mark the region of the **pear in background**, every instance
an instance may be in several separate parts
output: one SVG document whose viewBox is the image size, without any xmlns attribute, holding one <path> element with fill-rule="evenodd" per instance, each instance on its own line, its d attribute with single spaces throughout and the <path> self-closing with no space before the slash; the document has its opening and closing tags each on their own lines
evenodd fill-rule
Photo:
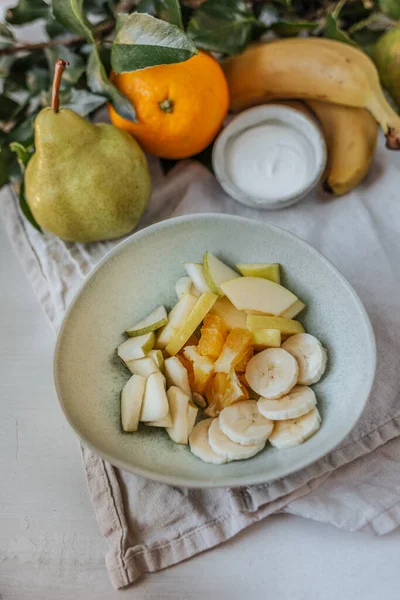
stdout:
<svg viewBox="0 0 400 600">
<path fill-rule="evenodd" d="M 25 190 L 28 203 L 34 217 L 41 227 L 67 241 L 88 242 L 117 238 L 132 231 L 137 224 L 148 202 L 151 192 L 151 180 L 145 155 L 132 136 L 112 125 L 102 123 L 94 125 L 69 109 L 59 109 L 59 89 L 62 73 L 67 65 L 66 61 L 57 60 L 55 70 L 51 107 L 43 108 L 35 120 L 35 153 L 29 162 L 25 174 Z"/>
</svg>

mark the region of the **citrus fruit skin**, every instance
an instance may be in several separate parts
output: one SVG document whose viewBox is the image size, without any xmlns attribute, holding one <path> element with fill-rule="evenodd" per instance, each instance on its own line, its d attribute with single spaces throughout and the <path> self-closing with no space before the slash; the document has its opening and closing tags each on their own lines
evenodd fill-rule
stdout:
<svg viewBox="0 0 400 600">
<path fill-rule="evenodd" d="M 112 123 L 132 134 L 146 152 L 163 158 L 180 159 L 194 155 L 200 152 L 211 143 L 221 128 L 229 107 L 229 96 L 227 83 L 221 68 L 216 60 L 204 52 L 184 62 L 174 64 L 157 66 L 141 70 L 111 75 L 111 79 L 118 89 L 133 102 L 137 115 L 137 123 L 124 119 L 109 105 L 109 112 Z"/>
</svg>

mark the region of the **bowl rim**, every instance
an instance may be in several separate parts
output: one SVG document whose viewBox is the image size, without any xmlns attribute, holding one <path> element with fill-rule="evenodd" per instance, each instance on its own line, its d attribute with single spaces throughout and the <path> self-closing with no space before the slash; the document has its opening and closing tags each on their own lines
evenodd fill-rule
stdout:
<svg viewBox="0 0 400 600">
<path fill-rule="evenodd" d="M 318 185 L 326 168 L 327 160 L 327 148 L 325 139 L 317 120 L 311 116 L 293 107 L 275 101 L 270 103 L 249 108 L 234 116 L 217 137 L 212 152 L 212 162 L 215 175 L 224 191 L 243 205 L 261 210 L 272 211 L 288 207 L 298 202 Z M 313 148 L 315 161 L 312 177 L 297 191 L 286 195 L 275 201 L 267 197 L 260 197 L 247 192 L 238 187 L 230 176 L 226 161 L 226 148 L 230 141 L 242 133 L 252 129 L 275 121 L 279 122 L 301 133 Z"/>
<path fill-rule="evenodd" d="M 306 468 L 332 452 L 347 436 L 358 422 L 364 410 L 370 396 L 375 377 L 377 356 L 375 335 L 369 316 L 359 296 L 352 286 L 338 268 L 318 250 L 298 236 L 276 225 L 267 222 L 240 216 L 223 213 L 211 213 L 197 213 L 166 219 L 146 227 L 124 239 L 108 252 L 84 278 L 77 289 L 65 313 L 60 327 L 57 336 L 53 358 L 53 379 L 59 403 L 67 421 L 83 444 L 95 454 L 116 467 L 147 479 L 170 485 L 191 488 L 223 488 L 230 487 L 235 488 L 244 486 L 264 484 L 275 481 Z M 366 391 L 365 398 L 352 422 L 345 427 L 339 439 L 318 457 L 308 460 L 304 460 L 303 464 L 294 468 L 286 467 L 278 477 L 269 478 L 261 475 L 253 476 L 244 476 L 239 483 L 237 477 L 224 478 L 223 485 L 214 479 L 202 481 L 185 477 L 165 475 L 161 473 L 154 474 L 145 469 L 136 466 L 127 461 L 115 459 L 106 452 L 100 451 L 79 430 L 70 417 L 63 401 L 58 373 L 59 357 L 66 325 L 75 306 L 88 283 L 109 259 L 118 253 L 133 240 L 137 241 L 151 233 L 166 229 L 178 223 L 193 222 L 212 219 L 223 221 L 228 219 L 238 222 L 261 225 L 274 230 L 285 237 L 294 239 L 302 246 L 306 248 L 318 257 L 326 267 L 330 270 L 339 278 L 354 300 L 363 320 L 370 350 L 370 368 L 366 384 Z"/>
</svg>

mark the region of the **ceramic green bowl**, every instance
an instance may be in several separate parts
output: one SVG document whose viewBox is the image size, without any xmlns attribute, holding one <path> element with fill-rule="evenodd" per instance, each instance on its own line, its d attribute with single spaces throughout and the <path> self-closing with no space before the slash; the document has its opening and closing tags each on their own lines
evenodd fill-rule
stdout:
<svg viewBox="0 0 400 600">
<path fill-rule="evenodd" d="M 262 483 L 277 479 L 302 468 L 320 458 L 338 445 L 354 426 L 366 404 L 373 381 L 375 366 L 375 349 L 374 336 L 367 314 L 355 292 L 340 273 L 318 252 L 302 240 L 275 226 L 234 216 L 209 214 L 183 217 L 165 221 L 137 233 L 117 246 L 93 271 L 80 288 L 65 317 L 58 339 L 55 355 L 55 383 L 62 408 L 69 422 L 84 444 L 111 463 L 135 474 L 170 484 L 191 487 L 236 486 Z M 293 449 L 276 450 L 269 446 L 254 458 L 219 466 L 206 464 L 191 454 L 188 447 L 174 444 L 164 430 L 142 426 L 133 434 L 122 433 L 120 423 L 120 391 L 130 375 L 117 358 L 115 349 L 124 339 L 122 332 L 160 304 L 170 307 L 176 302 L 174 284 L 184 273 L 183 262 L 200 262 L 205 250 L 210 250 L 228 263 L 276 262 L 282 264 L 283 282 L 308 305 L 301 317 L 307 331 L 317 336 L 329 351 L 329 367 L 322 381 L 314 386 L 322 419 L 322 427 L 309 441 Z"/>
</svg>

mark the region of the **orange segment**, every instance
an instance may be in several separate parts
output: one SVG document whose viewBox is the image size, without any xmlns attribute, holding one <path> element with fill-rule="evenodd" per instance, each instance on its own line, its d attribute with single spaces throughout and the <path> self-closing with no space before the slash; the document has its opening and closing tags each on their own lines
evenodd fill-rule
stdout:
<svg viewBox="0 0 400 600">
<path fill-rule="evenodd" d="M 240 400 L 249 398 L 248 392 L 245 386 L 243 386 L 234 370 L 232 368 L 229 373 L 216 373 L 206 386 L 205 393 L 209 406 L 206 412 L 212 416 L 216 416 L 220 413 L 222 409 Z"/>
<path fill-rule="evenodd" d="M 244 373 L 246 369 L 247 364 L 254 354 L 254 346 L 249 346 L 246 351 L 246 352 L 241 360 L 234 367 L 236 372 L 240 373 Z"/>
<path fill-rule="evenodd" d="M 198 345 L 198 350 L 202 355 L 211 357 L 217 359 L 221 354 L 227 335 L 227 329 L 222 319 L 219 316 L 210 314 L 205 317 L 203 325 L 201 329 L 201 336 Z"/>
<path fill-rule="evenodd" d="M 192 391 L 202 394 L 208 382 L 213 375 L 214 365 L 213 361 L 207 356 L 203 356 L 200 354 L 195 346 L 187 346 L 183 351 L 185 359 L 191 363 L 191 368 L 193 372 L 193 381 L 191 385 Z"/>
<path fill-rule="evenodd" d="M 226 340 L 221 353 L 215 365 L 215 372 L 220 372 L 227 373 L 244 359 L 247 355 L 252 344 L 252 335 L 250 331 L 238 328 L 236 328 L 231 330 Z"/>
</svg>

